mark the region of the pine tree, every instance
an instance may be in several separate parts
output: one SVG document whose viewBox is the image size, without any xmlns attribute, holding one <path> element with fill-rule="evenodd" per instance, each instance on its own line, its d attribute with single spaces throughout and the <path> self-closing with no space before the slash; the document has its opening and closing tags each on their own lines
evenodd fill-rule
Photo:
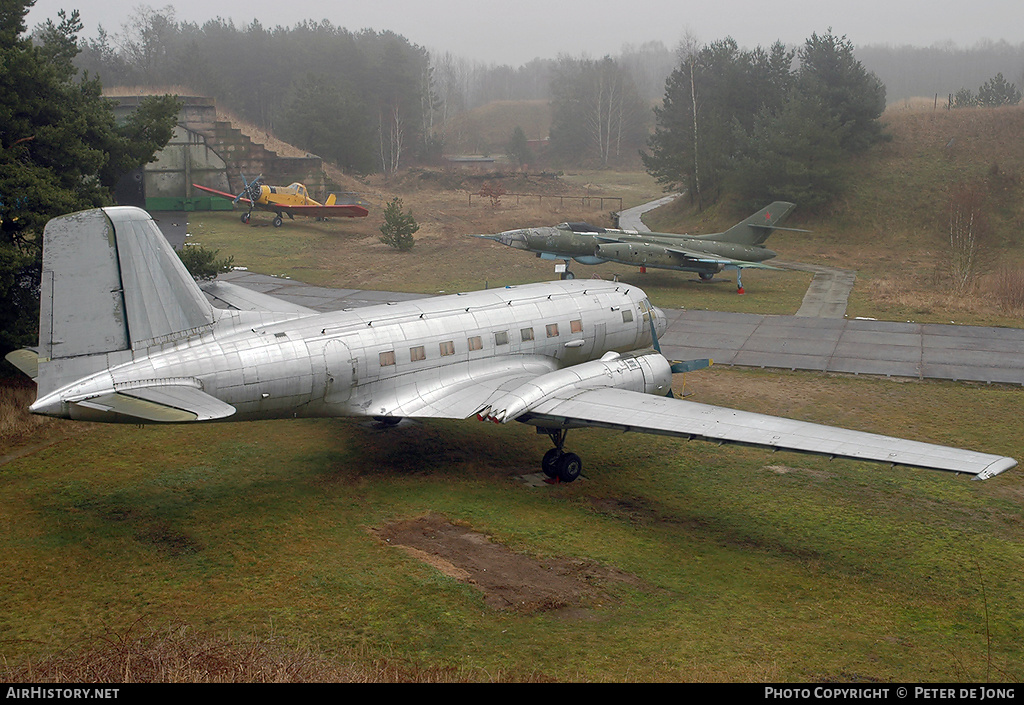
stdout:
<svg viewBox="0 0 1024 705">
<path fill-rule="evenodd" d="M 403 213 L 403 201 L 396 197 L 389 202 L 384 211 L 384 223 L 380 226 L 381 242 L 402 251 L 407 251 L 413 247 L 414 241 L 413 234 L 420 229 L 411 212 Z"/>
</svg>

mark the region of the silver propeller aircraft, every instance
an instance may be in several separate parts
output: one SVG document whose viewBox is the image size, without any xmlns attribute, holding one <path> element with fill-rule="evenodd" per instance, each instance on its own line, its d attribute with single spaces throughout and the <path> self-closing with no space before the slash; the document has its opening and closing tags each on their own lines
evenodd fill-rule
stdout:
<svg viewBox="0 0 1024 705">
<path fill-rule="evenodd" d="M 710 281 L 716 273 L 726 270 L 737 271 L 737 292 L 743 293 L 741 274 L 743 268 L 778 269 L 762 263 L 777 254 L 763 245 L 774 230 L 808 231 L 778 227 L 796 206 L 787 202 L 775 202 L 724 232 L 696 236 L 600 228 L 586 223 L 570 222 L 551 227 L 516 229 L 492 235 L 478 235 L 474 237 L 492 240 L 514 248 L 535 252 L 539 258 L 564 261 L 561 279 L 574 279 L 574 274 L 567 268 L 571 259 L 587 266 L 613 262 L 637 266 L 644 272 L 647 267 L 696 272 L 703 281 Z"/>
<path fill-rule="evenodd" d="M 6 358 L 37 381 L 39 395 L 30 408 L 33 413 L 78 420 L 135 423 L 172 423 L 302 417 L 361 416 L 392 423 L 403 417 L 521 421 L 549 435 L 554 444 L 541 463 L 548 476 L 568 483 L 580 475 L 582 460 L 563 446 L 568 429 L 588 427 L 636 431 L 944 470 L 986 479 L 1016 465 L 1014 459 L 694 403 L 671 397 L 673 368 L 656 347 L 667 320 L 638 287 L 606 281 L 556 281 L 321 314 L 221 282 L 216 296 L 239 301 L 237 310 L 214 309 L 146 212 L 129 206 L 78 212 L 50 221 L 44 232 L 39 348 L 11 352 Z"/>
</svg>

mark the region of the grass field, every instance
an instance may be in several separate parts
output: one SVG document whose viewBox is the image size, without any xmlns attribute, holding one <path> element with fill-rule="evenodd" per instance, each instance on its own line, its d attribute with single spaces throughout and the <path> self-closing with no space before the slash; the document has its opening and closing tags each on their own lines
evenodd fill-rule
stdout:
<svg viewBox="0 0 1024 705">
<path fill-rule="evenodd" d="M 0 396 L 0 673 L 5 681 L 223 680 L 442 681 L 1020 682 L 1024 677 L 1024 482 L 1019 467 L 984 483 L 938 473 L 630 434 L 574 430 L 567 445 L 584 458 L 584 479 L 564 486 L 527 484 L 549 442 L 528 427 L 461 422 L 409 423 L 385 431 L 355 418 L 139 428 L 24 419 L 30 390 L 22 386 Z M 580 219 L 607 224 L 608 213 L 510 202 L 493 209 L 412 173 L 402 181 L 369 180 L 363 192 L 378 208 L 365 220 L 292 221 L 275 230 L 261 214 L 247 227 L 232 213 L 194 214 L 190 238 L 256 271 L 329 286 L 435 293 L 551 279 L 552 264 L 466 234 Z M 714 368 L 685 377 L 694 400 L 1022 457 L 1019 387 Z M 772 241 L 784 258 L 855 268 L 872 293 L 855 293 L 852 308 L 860 315 L 948 315 L 925 273 L 934 270 L 936 253 L 913 244 L 916 216 L 871 232 L 853 206 L 793 223 L 816 231 Z M 741 297 L 729 281 L 703 286 L 686 274 L 575 266 L 577 276 L 619 277 L 643 285 L 657 305 L 768 313 L 795 313 L 811 278 L 802 272 L 747 272 Z M 399 548 L 388 530 L 417 520 L 465 534 L 473 544 L 507 548 L 507 558 L 485 566 L 526 596 L 519 602 L 498 602 L 472 565 Z M 563 192 L 625 194 L 627 207 L 660 196 L 659 187 L 642 175 L 583 171 L 560 179 Z M 380 208 L 392 194 L 401 196 L 422 226 L 411 253 L 392 251 L 377 240 Z M 700 233 L 736 222 L 726 209 L 698 216 L 668 209 L 647 222 Z M 573 589 L 529 600 L 541 585 L 508 568 L 514 561 L 540 574 L 560 574 Z M 978 309 L 955 314 L 1012 326 L 1017 319 L 978 294 Z M 875 295 L 908 271 L 907 301 Z M 900 160 L 905 142 L 886 147 Z"/>
<path fill-rule="evenodd" d="M 145 428 L 88 425 L 38 451 L 0 466 L 0 506 L 3 528 L 0 646 L 7 666 L 31 662 L 44 674 L 45 656 L 122 638 L 185 633 L 237 645 L 253 642 L 297 654 L 313 650 L 320 664 L 309 677 L 337 678 L 385 662 L 397 678 L 631 681 L 1019 681 L 1024 675 L 1024 539 L 1019 471 L 980 484 L 937 473 L 596 431 L 570 433 L 570 445 L 584 456 L 586 480 L 571 485 L 530 487 L 517 478 L 533 471 L 548 442 L 525 427 L 464 422 L 417 424 L 382 431 L 356 419 Z M 1020 390 L 939 383 L 913 383 L 781 373 L 720 370 L 690 377 L 686 388 L 702 400 L 804 417 L 1022 456 L 1018 421 Z M 371 531 L 392 521 L 435 514 L 541 563 L 561 559 L 614 571 L 621 579 L 596 580 L 588 594 L 562 604 L 526 610 L 493 608 L 480 591 L 381 541 Z"/>
</svg>

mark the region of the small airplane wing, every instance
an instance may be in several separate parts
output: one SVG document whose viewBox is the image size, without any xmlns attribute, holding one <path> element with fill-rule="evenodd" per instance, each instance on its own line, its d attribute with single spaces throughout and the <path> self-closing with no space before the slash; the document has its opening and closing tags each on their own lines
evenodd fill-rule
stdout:
<svg viewBox="0 0 1024 705">
<path fill-rule="evenodd" d="M 264 206 L 258 202 L 257 206 L 273 211 L 306 217 L 367 217 L 368 209 L 364 206 L 357 204 L 313 205 L 291 205 L 276 203 Z"/>
<path fill-rule="evenodd" d="M 523 420 L 534 425 L 557 427 L 597 427 L 675 436 L 690 439 L 808 453 L 974 475 L 979 480 L 988 479 L 1016 465 L 1016 461 L 1011 458 L 805 422 L 612 388 L 604 388 L 569 392 L 547 400 L 533 408 Z"/>
<path fill-rule="evenodd" d="M 197 184 L 192 184 L 193 187 L 234 201 L 237 199 L 240 202 L 251 205 L 252 203 L 249 199 L 238 197 L 238 194 L 232 194 Z"/>
</svg>

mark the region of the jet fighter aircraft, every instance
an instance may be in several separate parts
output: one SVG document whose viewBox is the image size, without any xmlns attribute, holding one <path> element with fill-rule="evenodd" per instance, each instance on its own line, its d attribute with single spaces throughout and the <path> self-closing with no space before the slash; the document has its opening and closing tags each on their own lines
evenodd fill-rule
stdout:
<svg viewBox="0 0 1024 705">
<path fill-rule="evenodd" d="M 724 270 L 735 270 L 737 274 L 737 291 L 743 293 L 741 274 L 743 268 L 777 269 L 762 262 L 777 256 L 763 244 L 774 230 L 797 230 L 778 227 L 796 206 L 792 203 L 775 202 L 724 232 L 697 236 L 600 228 L 584 223 L 568 222 L 556 226 L 512 230 L 493 235 L 475 235 L 519 249 L 535 252 L 539 258 L 565 261 L 561 279 L 575 278 L 567 267 L 571 259 L 583 264 L 591 265 L 614 262 L 639 266 L 643 272 L 647 267 L 696 272 L 703 281 L 710 281 L 715 274 Z"/>
<path fill-rule="evenodd" d="M 323 204 L 311 198 L 303 184 L 296 182 L 288 186 L 270 186 L 262 183 L 262 176 L 245 184 L 245 188 L 240 194 L 235 195 L 193 183 L 193 187 L 222 197 L 232 199 L 233 203 L 242 202 L 250 207 L 241 217 L 242 223 L 249 223 L 253 208 L 274 212 L 273 226 L 280 227 L 283 223 L 283 216 L 287 215 L 291 220 L 297 215 L 325 220 L 329 217 L 367 217 L 368 211 L 365 204 L 357 200 L 351 203 L 339 203 L 337 194 L 330 194 Z"/>
<path fill-rule="evenodd" d="M 371 417 L 392 423 L 403 417 L 524 422 L 549 435 L 554 445 L 540 464 L 547 476 L 567 483 L 582 471 L 581 457 L 563 448 L 568 430 L 589 427 L 635 431 L 951 471 L 987 479 L 1017 464 L 1010 458 L 722 408 L 672 397 L 672 365 L 656 349 L 667 319 L 637 286 L 604 281 L 556 281 L 325 313 L 280 304 L 251 311 L 252 295 L 244 309 L 214 310 L 146 211 L 131 207 L 112 207 L 79 212 L 52 220 L 44 229 L 39 348 L 15 351 L 6 358 L 37 381 L 38 393 L 31 412 L 76 420 L 133 423 L 173 423 L 303 417 Z M 230 295 L 230 284 L 219 283 L 221 299 Z"/>
</svg>

